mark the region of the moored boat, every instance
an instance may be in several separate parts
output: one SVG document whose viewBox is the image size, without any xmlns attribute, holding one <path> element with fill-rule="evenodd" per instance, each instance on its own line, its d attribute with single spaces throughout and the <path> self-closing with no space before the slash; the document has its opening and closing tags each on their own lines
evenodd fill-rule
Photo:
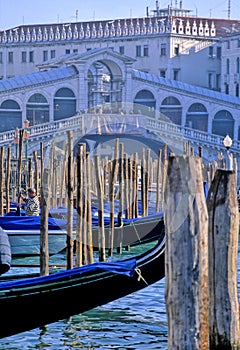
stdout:
<svg viewBox="0 0 240 350">
<path fill-rule="evenodd" d="M 11 247 L 11 253 L 13 257 L 20 256 L 32 256 L 40 254 L 40 216 L 4 216 L 0 218 L 0 235 L 8 235 Z M 164 229 L 163 212 L 135 219 L 122 219 L 122 226 L 115 225 L 114 229 L 113 248 L 121 246 L 134 245 L 145 243 L 156 239 Z M 56 254 L 66 248 L 67 228 L 67 222 L 66 217 L 62 218 L 58 217 L 49 217 L 48 222 L 48 234 L 49 254 L 52 255 Z M 92 243 L 95 248 L 99 249 L 98 230 L 98 216 L 92 216 Z M 106 244 L 105 248 L 110 248 L 110 235 L 109 216 L 104 216 Z M 76 238 L 76 219 L 75 217 L 73 228 L 73 237 Z M 63 217 L 61 211 L 59 216 Z"/>
<path fill-rule="evenodd" d="M 0 234 L 0 275 L 4 274 L 4 273 L 8 272 L 11 266 L 12 255 L 11 252 L 11 248 L 9 240 L 7 233 L 4 233 Z"/>
<path fill-rule="evenodd" d="M 36 328 L 71 316 L 91 309 L 122 297 L 144 288 L 156 282 L 164 277 L 164 263 L 165 235 L 162 231 L 157 245 L 141 255 L 131 258 L 110 262 L 95 263 L 85 266 L 55 273 L 48 276 L 44 276 L 7 281 L 0 282 L 0 306 L 1 310 L 0 335 L 1 338 Z"/>
<path fill-rule="evenodd" d="M 7 234 L 10 243 L 12 256 L 32 256 L 40 254 L 40 216 L 0 216 L 0 236 L 3 236 Z M 48 234 L 49 254 L 52 255 L 58 253 L 66 247 L 66 221 L 61 219 L 49 218 L 48 223 Z"/>
</svg>

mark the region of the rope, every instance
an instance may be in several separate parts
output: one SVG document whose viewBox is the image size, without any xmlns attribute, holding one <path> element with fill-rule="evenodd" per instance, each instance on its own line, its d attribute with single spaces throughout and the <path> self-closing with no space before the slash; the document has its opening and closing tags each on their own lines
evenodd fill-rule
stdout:
<svg viewBox="0 0 240 350">
<path fill-rule="evenodd" d="M 137 237 L 140 242 L 141 242 L 141 239 L 139 235 L 135 225 L 133 221 L 133 227 Z"/>
<path fill-rule="evenodd" d="M 135 272 L 137 273 L 138 277 L 138 279 L 136 280 L 140 281 L 142 279 L 147 286 L 148 286 L 148 284 L 146 280 L 145 280 L 141 274 L 141 270 L 139 268 L 135 268 Z"/>
</svg>

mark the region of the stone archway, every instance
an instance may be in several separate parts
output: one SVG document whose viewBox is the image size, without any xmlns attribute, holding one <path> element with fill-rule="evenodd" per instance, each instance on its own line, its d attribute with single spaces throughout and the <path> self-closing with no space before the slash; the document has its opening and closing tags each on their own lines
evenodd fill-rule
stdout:
<svg viewBox="0 0 240 350">
<path fill-rule="evenodd" d="M 234 138 L 234 119 L 232 115 L 229 111 L 225 110 L 221 110 L 216 113 L 213 119 L 212 128 L 212 133 L 215 134 L 226 137 L 225 136 L 228 134 L 231 138 Z"/>
<path fill-rule="evenodd" d="M 54 119 L 55 121 L 68 118 L 71 117 L 76 114 L 76 97 L 74 93 L 71 89 L 65 87 L 61 87 L 63 88 L 58 89 L 54 96 L 54 102 L 53 100 L 54 106 Z"/>
<path fill-rule="evenodd" d="M 163 100 L 161 104 L 160 111 L 161 115 L 170 119 L 174 124 L 181 125 L 182 121 L 182 107 L 180 101 L 176 98 L 172 96 L 168 96 Z"/>
<path fill-rule="evenodd" d="M 128 104 L 132 102 L 132 66 L 135 60 L 119 53 L 110 48 L 104 48 L 100 49 L 92 49 L 81 55 L 72 61 L 68 61 L 75 66 L 79 73 L 79 110 L 84 111 L 88 111 L 92 113 L 97 112 L 101 113 L 101 110 L 105 110 L 108 113 L 118 113 L 122 110 L 128 110 Z"/>
<path fill-rule="evenodd" d="M 154 117 L 155 116 L 156 104 L 156 100 L 152 92 L 146 89 L 143 89 L 137 93 L 134 99 L 134 113 L 137 113 L 150 116 L 150 117 Z"/>
<path fill-rule="evenodd" d="M 49 104 L 46 98 L 46 97 L 39 93 L 35 93 L 28 99 L 26 107 L 26 116 L 30 123 L 30 125 L 35 125 L 44 123 L 49 122 Z"/>
<path fill-rule="evenodd" d="M 97 111 L 101 110 L 108 113 L 117 113 L 120 111 L 122 104 L 122 97 L 123 79 L 121 71 L 117 65 L 117 64 L 108 60 L 100 60 L 93 63 L 90 67 L 88 71 L 88 109 L 93 111 Z"/>
<path fill-rule="evenodd" d="M 15 129 L 16 127 L 21 128 L 22 126 L 22 112 L 19 105 L 16 101 L 15 101 L 11 99 L 1 102 L 3 103 L 0 105 L 0 132 L 3 132 L 9 130 Z"/>
<path fill-rule="evenodd" d="M 186 115 L 186 126 L 194 129 L 203 131 L 207 131 L 208 127 L 208 112 L 205 106 L 201 103 L 193 103 L 189 108 Z"/>
</svg>

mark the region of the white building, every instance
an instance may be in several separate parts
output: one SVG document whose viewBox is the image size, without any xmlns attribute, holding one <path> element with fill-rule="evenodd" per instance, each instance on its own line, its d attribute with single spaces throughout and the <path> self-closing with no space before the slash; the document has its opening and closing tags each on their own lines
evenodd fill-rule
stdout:
<svg viewBox="0 0 240 350">
<path fill-rule="evenodd" d="M 168 8 L 169 9 L 156 9 L 155 15 L 141 18 L 55 24 L 25 25 L 0 32 L 0 119 L 0 131 L 21 127 L 26 118 L 30 120 L 31 125 L 70 117 L 78 111 L 89 110 L 108 112 L 118 112 L 133 104 L 153 118 L 157 118 L 161 112 L 177 124 L 221 135 L 229 134 L 239 140 L 239 68 L 240 46 L 236 31 L 240 29 L 240 23 L 236 20 L 201 18 L 189 16 L 189 10 Z"/>
</svg>

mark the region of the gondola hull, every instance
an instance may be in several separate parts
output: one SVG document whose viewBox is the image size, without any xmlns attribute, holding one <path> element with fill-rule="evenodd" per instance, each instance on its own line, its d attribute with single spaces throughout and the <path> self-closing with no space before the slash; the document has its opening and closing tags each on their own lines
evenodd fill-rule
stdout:
<svg viewBox="0 0 240 350">
<path fill-rule="evenodd" d="M 0 236 L 7 235 L 10 242 L 12 257 L 23 256 L 36 256 L 40 254 L 40 217 L 30 217 L 22 216 L 6 217 L 0 217 Z M 105 248 L 110 248 L 112 243 L 113 248 L 130 245 L 132 246 L 151 241 L 157 239 L 164 226 L 163 219 L 163 213 L 157 213 L 159 214 L 150 215 L 146 217 L 141 217 L 137 219 L 125 220 L 124 219 L 122 227 L 115 226 L 114 229 L 113 239 L 111 242 L 110 238 L 109 217 L 105 218 L 106 225 L 105 228 Z M 52 255 L 56 254 L 66 248 L 67 234 L 66 225 L 67 227 L 67 222 L 65 218 L 57 218 L 49 217 L 48 234 L 48 238 L 49 254 Z M 95 217 L 94 223 L 92 226 L 92 243 L 94 248 L 99 248 L 97 218 Z M 76 220 L 73 226 L 73 237 L 76 238 Z"/>
<path fill-rule="evenodd" d="M 135 258 L 128 259 L 118 262 L 119 266 L 125 271 L 125 266 L 131 266 L 131 272 L 125 274 L 111 269 L 117 263 L 98 263 L 90 265 L 90 270 L 86 267 L 82 267 L 53 274 L 49 276 L 38 277 L 30 280 L 26 279 L 15 282 L 0 282 L 0 304 L 1 314 L 0 337 L 5 337 L 42 326 L 71 316 L 91 309 L 130 294 L 156 282 L 164 277 L 164 258 L 165 236 L 162 232 L 158 245 L 154 248 L 142 255 Z M 107 264 L 110 266 L 110 270 L 106 269 Z"/>
</svg>

